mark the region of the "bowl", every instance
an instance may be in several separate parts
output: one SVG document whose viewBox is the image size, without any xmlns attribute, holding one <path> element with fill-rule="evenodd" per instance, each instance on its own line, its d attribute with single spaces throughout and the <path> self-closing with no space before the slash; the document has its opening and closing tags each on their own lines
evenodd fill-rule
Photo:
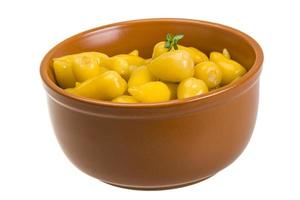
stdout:
<svg viewBox="0 0 300 200">
<path fill-rule="evenodd" d="M 235 29 L 219 24 L 197 20 L 183 19 L 143 19 L 112 24 L 96 28 L 80 33 L 65 40 L 54 47 L 46 54 L 41 63 L 40 72 L 44 87 L 47 93 L 48 105 L 53 127 L 58 141 L 65 154 L 75 166 L 85 173 L 102 181 L 117 186 L 135 189 L 165 189 L 183 186 L 203 180 L 215 174 L 230 164 L 239 156 L 246 146 L 252 134 L 257 114 L 259 91 L 259 80 L 263 59 L 263 53 L 257 42 L 249 36 Z M 186 35 L 180 44 L 197 47 L 207 53 L 227 48 L 234 59 L 246 67 L 248 71 L 241 79 L 207 94 L 181 100 L 156 103 L 123 104 L 90 99 L 69 94 L 57 86 L 51 65 L 53 58 L 65 55 L 87 51 L 98 51 L 106 53 L 111 56 L 117 54 L 130 52 L 134 49 L 139 49 L 142 57 L 150 57 L 154 45 L 158 42 L 164 40 L 166 33 L 181 33 Z"/>
</svg>

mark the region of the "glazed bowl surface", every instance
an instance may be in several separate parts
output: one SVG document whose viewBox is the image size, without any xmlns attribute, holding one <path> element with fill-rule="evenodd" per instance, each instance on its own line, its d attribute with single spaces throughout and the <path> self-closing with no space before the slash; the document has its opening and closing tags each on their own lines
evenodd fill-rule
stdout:
<svg viewBox="0 0 300 200">
<path fill-rule="evenodd" d="M 210 177 L 230 164 L 239 156 L 246 146 L 251 136 L 255 123 L 258 106 L 259 88 L 259 80 L 263 59 L 263 53 L 257 42 L 249 36 L 235 29 L 222 25 L 203 21 L 186 19 L 144 19 L 117 23 L 100 27 L 83 32 L 69 38 L 55 46 L 46 54 L 41 63 L 40 72 L 47 95 L 49 110 L 55 134 L 61 147 L 66 155 L 74 165 L 84 172 L 104 182 L 123 187 L 138 189 L 163 189 L 177 187 L 193 183 Z M 106 53 L 110 56 L 138 49 L 142 57 L 150 58 L 154 45 L 158 42 L 164 40 L 166 33 L 184 34 L 184 38 L 181 42 L 182 45 L 196 47 L 208 54 L 212 51 L 220 51 L 224 48 L 228 49 L 234 59 L 246 67 L 248 71 L 242 78 L 235 82 L 206 94 L 182 100 L 154 103 L 123 104 L 94 100 L 75 96 L 67 93 L 57 86 L 51 64 L 53 58 L 65 55 L 87 51 L 98 51 Z"/>
</svg>

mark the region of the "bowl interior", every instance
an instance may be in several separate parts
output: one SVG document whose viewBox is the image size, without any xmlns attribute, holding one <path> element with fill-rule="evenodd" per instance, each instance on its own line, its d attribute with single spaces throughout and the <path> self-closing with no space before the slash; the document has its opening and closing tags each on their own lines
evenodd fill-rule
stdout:
<svg viewBox="0 0 300 200">
<path fill-rule="evenodd" d="M 105 26 L 87 31 L 74 36 L 64 41 L 55 47 L 48 55 L 46 62 L 50 63 L 47 72 L 52 81 L 55 81 L 53 70 L 51 66 L 51 59 L 65 55 L 89 51 L 97 51 L 105 53 L 111 56 L 123 53 L 127 53 L 135 49 L 138 49 L 141 56 L 145 58 L 150 58 L 152 54 L 153 48 L 156 43 L 164 40 L 167 33 L 178 34 L 184 34 L 184 38 L 180 42 L 182 45 L 195 47 L 203 51 L 208 55 L 212 51 L 221 51 L 225 48 L 227 48 L 234 59 L 238 61 L 249 70 L 255 61 L 256 57 L 255 51 L 249 42 L 249 38 L 245 35 L 238 31 L 221 25 L 193 20 L 167 19 L 163 20 L 141 20 L 119 23 Z"/>
</svg>

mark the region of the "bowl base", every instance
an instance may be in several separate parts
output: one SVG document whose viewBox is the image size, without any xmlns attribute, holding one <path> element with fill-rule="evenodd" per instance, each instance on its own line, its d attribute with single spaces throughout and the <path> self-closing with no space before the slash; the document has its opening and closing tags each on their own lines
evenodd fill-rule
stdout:
<svg viewBox="0 0 300 200">
<path fill-rule="evenodd" d="M 103 182 L 113 186 L 119 187 L 127 189 L 138 190 L 162 190 L 173 189 L 188 186 L 196 183 L 201 182 L 213 176 L 214 174 L 201 179 L 195 180 L 188 182 L 171 185 L 153 186 L 136 186 L 124 185 L 116 183 L 106 182 L 108 181 L 101 181 Z"/>
</svg>

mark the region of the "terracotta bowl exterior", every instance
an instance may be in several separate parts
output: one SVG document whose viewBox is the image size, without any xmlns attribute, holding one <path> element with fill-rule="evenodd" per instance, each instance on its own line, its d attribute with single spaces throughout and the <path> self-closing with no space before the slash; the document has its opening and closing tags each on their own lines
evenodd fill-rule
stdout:
<svg viewBox="0 0 300 200">
<path fill-rule="evenodd" d="M 202 180 L 213 175 L 230 164 L 239 156 L 246 146 L 251 136 L 255 123 L 258 105 L 259 85 L 259 77 L 263 60 L 263 53 L 257 42 L 247 35 L 235 29 L 218 24 L 196 20 L 182 19 L 144 19 L 107 25 L 80 33 L 62 42 L 49 51 L 43 59 L 41 64 L 40 71 L 44 86 L 47 92 L 49 110 L 54 130 L 59 143 L 66 155 L 79 169 L 88 174 L 107 183 L 123 187 L 138 189 L 163 189 L 182 186 Z M 241 79 L 236 82 L 204 95 L 186 99 L 158 103 L 120 104 L 95 100 L 74 96 L 65 92 L 56 85 L 51 63 L 53 58 L 65 55 L 87 51 L 98 51 L 106 53 L 111 56 L 116 54 L 127 53 L 137 48 L 143 57 L 150 57 L 154 45 L 158 42 L 164 40 L 166 33 L 181 33 L 186 35 L 180 44 L 197 47 L 207 53 L 214 50 L 221 51 L 224 47 L 229 50 L 233 58 L 246 67 L 248 71 Z"/>
</svg>

